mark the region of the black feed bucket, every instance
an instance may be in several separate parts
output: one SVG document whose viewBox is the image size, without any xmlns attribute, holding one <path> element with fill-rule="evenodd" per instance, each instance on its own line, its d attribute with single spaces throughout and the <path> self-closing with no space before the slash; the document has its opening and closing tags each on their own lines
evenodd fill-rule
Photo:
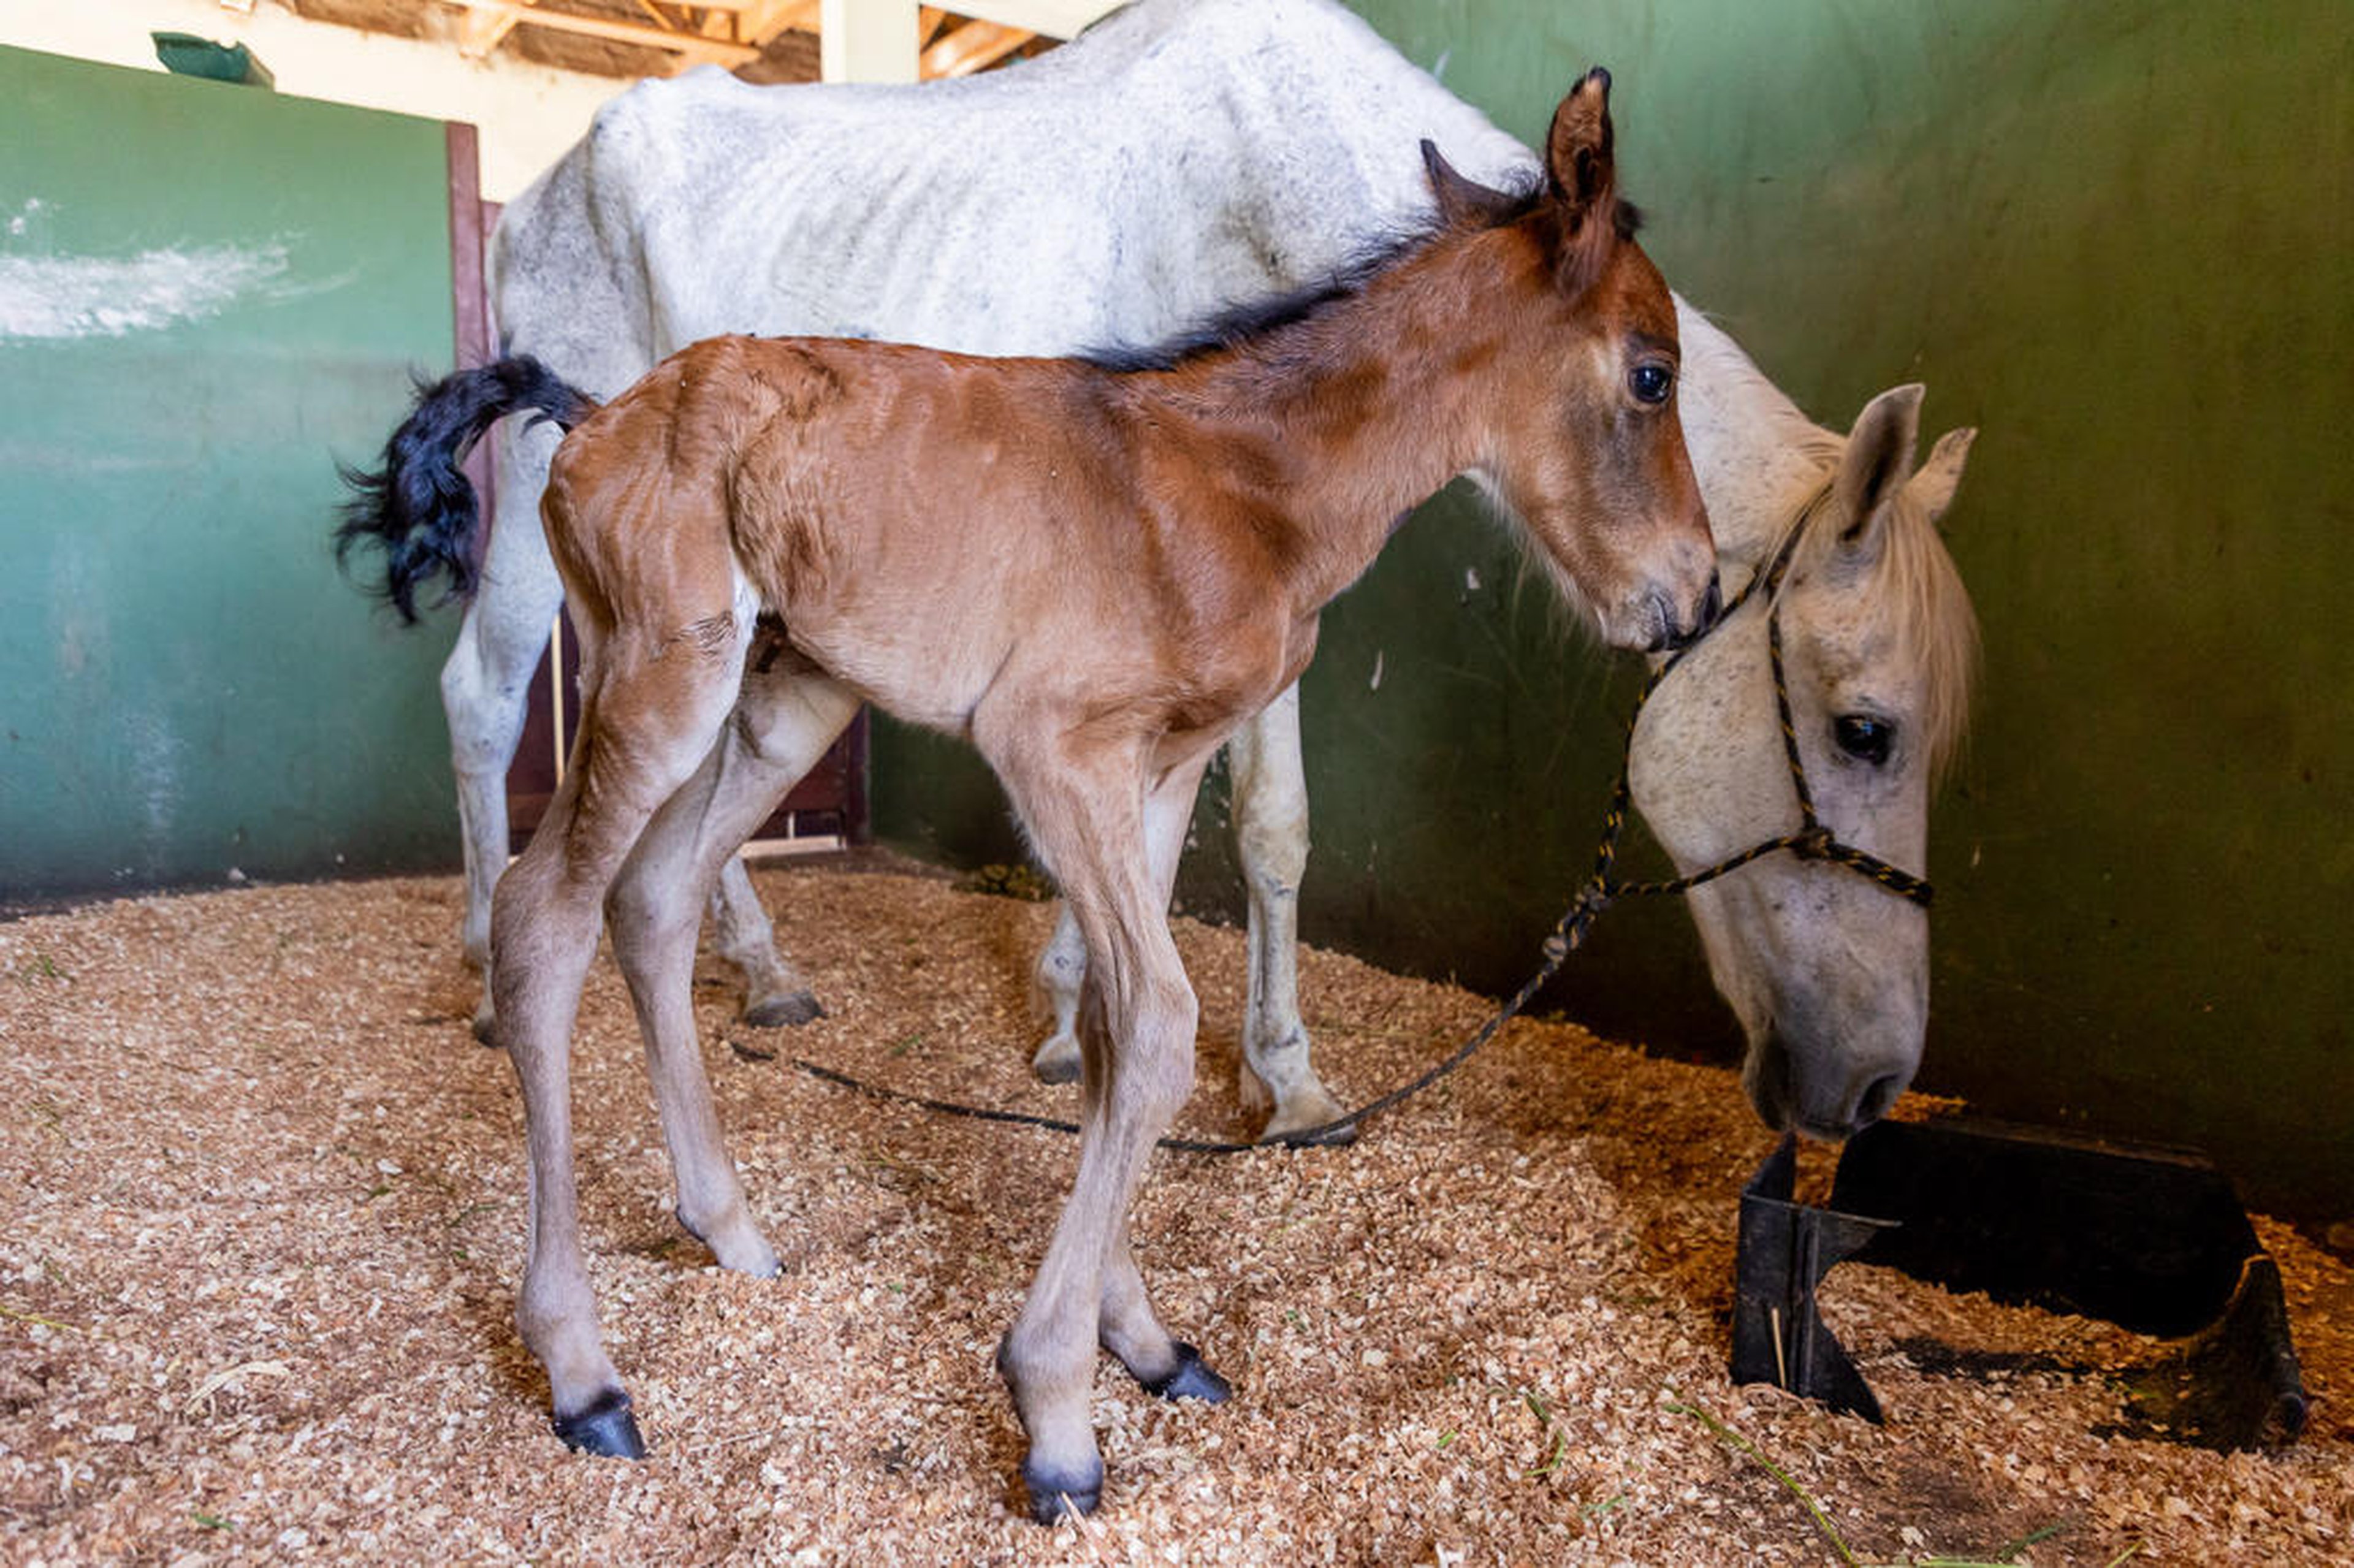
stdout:
<svg viewBox="0 0 2354 1568">
<path fill-rule="evenodd" d="M 2183 1341 L 2162 1359 L 2126 1375 L 2136 1416 L 2154 1431 L 2221 1450 L 2287 1445 L 2303 1430 L 2307 1408 L 2276 1265 L 2264 1251 L 2229 1181 L 2203 1158 L 1955 1118 L 1924 1124 L 1880 1122 L 1847 1142 L 1826 1209 L 1792 1202 L 1796 1148 L 1787 1139 L 1745 1186 L 1741 1202 L 1732 1369 L 1735 1383 L 1766 1382 L 1877 1422 L 1882 1411 L 1871 1389 L 1816 1313 L 1815 1287 L 1841 1260 L 1883 1265 L 1951 1289 L 2108 1320 L 2134 1331 Z"/>
</svg>

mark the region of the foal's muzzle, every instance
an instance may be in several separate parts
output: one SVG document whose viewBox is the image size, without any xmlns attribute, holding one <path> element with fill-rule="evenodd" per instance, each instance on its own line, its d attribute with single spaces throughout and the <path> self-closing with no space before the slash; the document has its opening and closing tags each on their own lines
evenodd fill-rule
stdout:
<svg viewBox="0 0 2354 1568">
<path fill-rule="evenodd" d="M 1712 572 L 1692 623 L 1688 627 L 1680 627 L 1674 605 L 1665 593 L 1654 591 L 1653 601 L 1657 631 L 1647 651 L 1653 652 L 1677 652 L 1702 639 L 1715 625 L 1722 615 L 1723 604 L 1720 575 Z"/>
</svg>

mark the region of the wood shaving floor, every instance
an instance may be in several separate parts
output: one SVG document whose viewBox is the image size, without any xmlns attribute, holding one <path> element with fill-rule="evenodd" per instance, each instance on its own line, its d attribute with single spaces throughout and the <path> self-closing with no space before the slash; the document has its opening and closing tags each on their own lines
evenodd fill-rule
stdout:
<svg viewBox="0 0 2354 1568">
<path fill-rule="evenodd" d="M 454 878 L 262 888 L 111 902 L 0 924 L 0 1558 L 10 1563 L 282 1561 L 1798 1564 L 1997 1557 L 2038 1564 L 2354 1563 L 2354 1279 L 2284 1224 L 2258 1223 L 2285 1272 L 2315 1412 L 2307 1438 L 2285 1452 L 2228 1456 L 2120 1435 L 2117 1369 L 2154 1349 L 2113 1328 L 1953 1296 L 1874 1269 L 1834 1274 L 1825 1308 L 1891 1414 L 1881 1429 L 1724 1377 L 1736 1188 L 1770 1146 L 1727 1072 L 1657 1061 L 1563 1023 L 1515 1023 L 1469 1069 L 1340 1150 L 1155 1160 L 1135 1229 L 1165 1318 L 1237 1384 L 1226 1407 L 1157 1404 L 1106 1362 L 1096 1408 L 1111 1478 L 1098 1516 L 1044 1531 L 1018 1512 L 1018 1430 L 990 1360 L 1044 1243 L 1075 1155 L 1062 1136 L 949 1120 L 863 1098 L 795 1071 L 794 1054 L 924 1093 L 1055 1113 L 1070 1095 L 1030 1081 L 1027 973 L 1050 909 L 840 863 L 762 871 L 760 887 L 831 1015 L 796 1032 L 742 1030 L 726 979 L 707 959 L 697 1002 L 724 1125 L 787 1272 L 766 1283 L 724 1274 L 670 1220 L 666 1171 L 625 996 L 609 962 L 593 971 L 576 1046 L 584 1210 L 608 1335 L 653 1451 L 640 1466 L 567 1455 L 546 1429 L 544 1382 L 509 1322 L 525 1225 L 518 1098 L 507 1064 L 470 1040 Z M 1352 1102 L 1412 1076 L 1487 1013 L 1481 998 L 1311 951 L 1301 984 L 1327 1078 Z M 1180 924 L 1204 1006 L 1201 1087 L 1184 1126 L 1213 1137 L 1246 1131 L 1233 1081 L 1243 961 L 1239 932 Z M 1903 1348 L 1934 1340 L 1991 1372 L 1933 1374 Z"/>
</svg>

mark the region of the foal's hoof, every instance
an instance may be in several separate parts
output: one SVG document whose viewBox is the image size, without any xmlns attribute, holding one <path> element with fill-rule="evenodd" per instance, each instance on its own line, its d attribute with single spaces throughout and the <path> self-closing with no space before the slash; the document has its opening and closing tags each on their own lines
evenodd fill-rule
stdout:
<svg viewBox="0 0 2354 1568">
<path fill-rule="evenodd" d="M 805 989 L 787 994 L 770 996 L 747 1005 L 742 1020 L 749 1025 L 766 1028 L 801 1025 L 826 1016 L 825 1011 L 811 991 Z"/>
<path fill-rule="evenodd" d="M 644 1457 L 646 1448 L 631 1411 L 631 1398 L 624 1390 L 609 1390 L 582 1412 L 569 1416 L 557 1413 L 553 1418 L 553 1429 L 568 1448 L 601 1457 L 637 1459 Z"/>
<path fill-rule="evenodd" d="M 1048 1468 L 1035 1467 L 1026 1457 L 1022 1467 L 1023 1479 L 1029 1497 L 1031 1516 L 1037 1523 L 1053 1526 L 1067 1515 L 1075 1519 L 1093 1512 L 1100 1502 L 1104 1474 L 1100 1461 L 1093 1467 L 1092 1472 L 1061 1472 Z"/>
<path fill-rule="evenodd" d="M 1172 1343 L 1177 1360 L 1171 1371 L 1160 1378 L 1151 1380 L 1138 1379 L 1146 1393 L 1165 1399 L 1195 1398 L 1213 1404 L 1225 1402 L 1232 1393 L 1229 1382 L 1205 1363 L 1196 1347 L 1180 1340 Z"/>
</svg>

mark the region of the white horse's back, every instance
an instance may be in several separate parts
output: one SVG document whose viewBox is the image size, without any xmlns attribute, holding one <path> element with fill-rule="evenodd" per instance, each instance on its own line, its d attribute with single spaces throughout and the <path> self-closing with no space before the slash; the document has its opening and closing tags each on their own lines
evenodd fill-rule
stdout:
<svg viewBox="0 0 2354 1568">
<path fill-rule="evenodd" d="M 959 81 L 907 87 L 749 86 L 714 68 L 637 86 L 601 110 L 592 132 L 508 209 L 496 239 L 493 285 L 509 344 L 567 371 L 568 349 L 591 365 L 631 360 L 625 381 L 684 344 L 723 333 L 873 336 L 978 353 L 1048 355 L 1159 337 L 1222 306 L 1313 280 L 1429 208 L 1417 141 L 1428 136 L 1473 177 L 1503 182 L 1530 168 L 1529 153 L 1394 50 L 1358 17 L 1327 0 L 1144 0 L 1037 61 Z M 619 390 L 592 373 L 589 390 Z"/>
</svg>

